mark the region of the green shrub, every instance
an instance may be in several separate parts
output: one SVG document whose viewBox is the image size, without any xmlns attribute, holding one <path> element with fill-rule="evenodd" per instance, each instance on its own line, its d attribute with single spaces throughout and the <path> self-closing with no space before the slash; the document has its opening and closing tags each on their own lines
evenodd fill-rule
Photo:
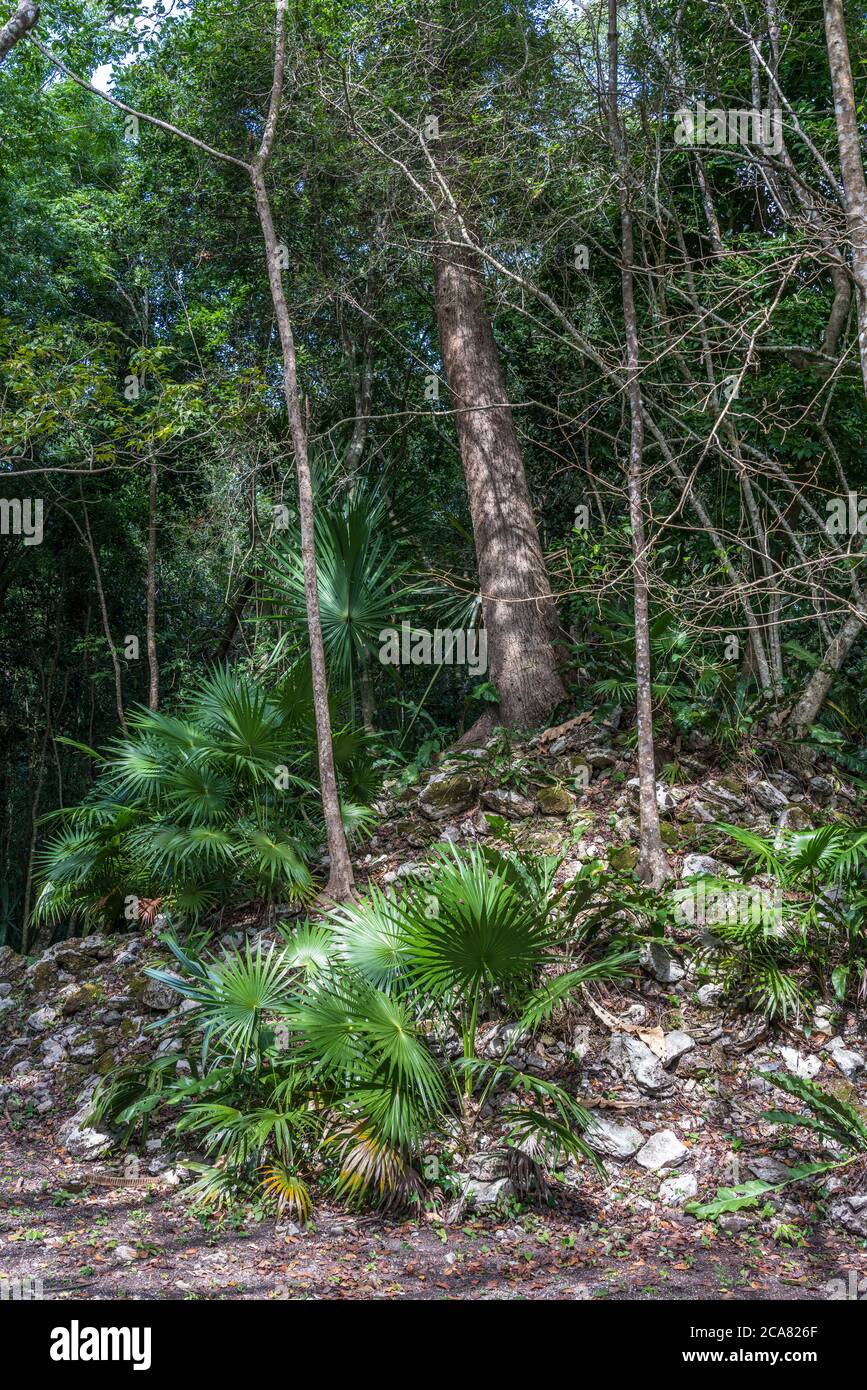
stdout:
<svg viewBox="0 0 867 1390">
<path fill-rule="evenodd" d="M 513 1038 L 527 1038 L 565 1000 L 592 980 L 617 978 L 633 962 L 635 954 L 603 944 L 596 926 L 588 933 L 575 921 L 598 885 L 598 866 L 586 866 L 564 890 L 552 886 L 555 863 L 450 847 L 434 858 L 428 879 L 408 886 L 399 901 L 374 889 L 364 901 L 333 910 L 325 922 L 288 933 L 266 953 L 246 947 L 211 962 L 195 958 L 170 939 L 179 972 L 148 972 L 195 1006 L 169 1023 L 200 1055 L 198 1074 L 169 1082 L 154 1100 L 154 1084 L 142 1078 L 134 1095 L 126 1073 L 103 1082 L 95 1102 L 102 1116 L 130 1126 L 159 1104 L 182 1107 L 178 1131 L 197 1135 L 209 1156 L 195 1190 L 217 1200 L 262 1186 L 303 1214 L 309 1209 L 310 1178 L 325 1166 L 336 1168 L 338 1190 L 346 1199 L 403 1200 L 420 1190 L 425 1157 L 432 1144 L 473 1153 L 481 1130 L 490 1128 L 523 1189 L 544 1189 L 545 1173 L 569 1155 L 597 1160 L 581 1136 L 589 1116 L 563 1087 L 513 1066 L 514 1040 L 496 1057 L 481 1055 L 480 1023 L 505 1019 L 515 1025 Z"/>
<path fill-rule="evenodd" d="M 699 956 L 722 978 L 728 995 L 777 1018 L 799 1013 L 811 998 L 833 996 L 842 1001 L 849 997 L 864 999 L 867 988 L 867 832 L 837 824 L 801 832 L 781 831 L 773 842 L 747 830 L 728 825 L 719 826 L 749 853 L 743 879 L 747 890 L 728 879 L 704 878 L 705 885 L 731 897 L 737 908 L 726 920 L 710 922 Z M 757 871 L 770 876 L 774 885 L 771 898 L 747 889 Z M 678 890 L 681 898 L 693 890 Z"/>
<path fill-rule="evenodd" d="M 158 904 L 178 918 L 193 918 L 223 902 L 245 896 L 266 900 L 305 901 L 314 886 L 307 862 L 323 841 L 309 688 L 309 672 L 299 665 L 271 690 L 242 672 L 221 668 L 200 681 L 174 715 L 142 709 L 130 717 L 131 736 L 115 741 L 106 756 L 97 755 L 101 771 L 93 790 L 79 806 L 57 814 L 66 827 L 40 850 L 37 861 L 39 892 L 33 915 L 36 922 L 69 919 L 87 929 L 120 921 L 139 903 Z M 363 830 L 372 814 L 351 797 L 362 785 L 368 798 L 379 784 L 370 774 L 363 736 L 347 729 L 335 737 L 335 756 L 342 782 L 344 818 L 349 831 Z"/>
</svg>

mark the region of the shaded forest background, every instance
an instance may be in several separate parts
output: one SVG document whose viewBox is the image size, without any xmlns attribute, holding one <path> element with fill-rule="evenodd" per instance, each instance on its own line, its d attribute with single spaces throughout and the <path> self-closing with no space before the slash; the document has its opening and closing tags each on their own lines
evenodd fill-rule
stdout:
<svg viewBox="0 0 867 1390">
<path fill-rule="evenodd" d="M 384 775 L 411 777 L 503 695 L 490 673 L 380 664 L 380 630 L 389 625 L 476 627 L 481 620 L 474 525 L 437 315 L 435 266 L 449 217 L 474 249 L 557 611 L 556 647 L 565 697 L 550 715 L 635 705 L 634 542 L 626 483 L 631 430 L 622 211 L 630 210 L 644 452 L 640 465 L 657 738 L 675 748 L 691 738 L 716 742 L 724 755 L 757 740 L 831 751 L 855 778 L 865 776 L 864 585 L 865 371 L 858 343 L 860 233 L 843 184 L 822 6 L 800 0 L 622 6 L 616 74 L 621 136 L 611 122 L 606 13 L 593 6 L 452 0 L 347 4 L 314 2 L 290 6 L 285 99 L 267 175 L 298 364 L 320 530 L 320 593 L 334 724 L 346 739 L 367 726 L 364 802 Z M 79 802 L 94 782 L 94 758 L 141 705 L 172 710 L 204 674 L 227 664 L 272 688 L 305 661 L 306 632 L 298 563 L 298 505 L 279 350 L 259 225 L 244 171 L 125 114 L 64 74 L 42 49 L 22 40 L 1 68 L 0 423 L 4 497 L 44 500 L 44 540 L 0 537 L 1 939 L 22 945 L 49 815 Z M 108 63 L 113 96 L 245 161 L 261 138 L 273 79 L 272 6 L 57 3 L 42 10 L 36 34 L 69 70 L 85 78 Z M 779 151 L 746 144 L 698 149 L 675 142 L 676 111 L 702 103 L 725 110 L 780 109 L 784 136 Z M 858 121 L 863 129 L 865 17 L 845 7 Z M 843 498 L 846 524 L 828 528 Z"/>
</svg>

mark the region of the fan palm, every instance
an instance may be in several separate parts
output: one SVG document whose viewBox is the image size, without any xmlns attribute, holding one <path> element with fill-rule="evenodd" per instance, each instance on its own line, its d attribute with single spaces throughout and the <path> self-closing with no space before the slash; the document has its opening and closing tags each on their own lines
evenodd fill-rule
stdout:
<svg viewBox="0 0 867 1390">
<path fill-rule="evenodd" d="M 76 916 L 87 926 L 117 920 L 130 897 L 160 897 L 167 909 L 192 917 L 242 888 L 262 899 L 304 900 L 313 889 L 306 859 L 317 843 L 321 812 L 315 787 L 315 736 L 302 697 L 306 674 L 299 664 L 271 691 L 242 671 L 218 669 L 198 682 L 174 716 L 142 709 L 129 716 L 130 735 L 113 743 L 102 761 L 99 779 L 83 804 L 63 813 L 67 826 L 42 849 L 37 862 L 40 887 L 34 914 L 36 921 Z M 341 808 L 350 830 L 365 830 L 371 817 L 362 800 L 378 786 L 367 770 L 364 738 L 347 730 L 334 741 L 342 784 L 350 793 Z"/>
<path fill-rule="evenodd" d="M 394 623 L 396 616 L 407 611 L 404 582 L 408 566 L 400 559 L 398 543 L 389 539 L 387 506 L 375 489 L 361 485 L 339 505 L 318 507 L 316 523 L 317 572 L 323 638 L 330 671 L 337 680 L 352 688 L 356 675 L 378 648 L 381 629 Z M 303 630 L 306 615 L 302 556 L 296 540 L 287 538 L 270 548 L 263 592 L 277 606 L 272 619 L 288 621 L 296 632 Z"/>
<path fill-rule="evenodd" d="M 776 881 L 772 912 L 762 895 L 739 894 L 737 919 L 714 924 L 704 952 L 723 976 L 728 990 L 750 996 L 770 1017 L 799 1011 L 811 990 L 824 995 L 830 986 L 841 1001 L 855 982 L 861 998 L 867 990 L 867 881 L 867 832 L 836 823 L 805 831 L 782 831 L 771 841 L 749 830 L 725 824 L 718 827 L 748 851 L 747 875 L 760 871 Z M 705 881 L 723 894 L 731 894 L 731 881 L 709 878 Z M 812 972 L 812 987 L 803 977 L 805 964 Z"/>
</svg>

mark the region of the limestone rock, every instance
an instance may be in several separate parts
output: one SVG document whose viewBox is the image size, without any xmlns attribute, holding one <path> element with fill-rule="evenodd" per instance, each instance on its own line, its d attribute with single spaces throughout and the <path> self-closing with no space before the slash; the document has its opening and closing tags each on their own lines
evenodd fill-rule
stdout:
<svg viewBox="0 0 867 1390">
<path fill-rule="evenodd" d="M 777 824 L 780 829 L 792 831 L 800 831 L 812 829 L 812 816 L 801 806 L 793 803 L 787 806 L 780 814 L 777 820 Z"/>
<path fill-rule="evenodd" d="M 512 789 L 506 788 L 498 788 L 482 792 L 480 800 L 483 808 L 493 813 L 509 819 L 521 819 L 532 815 L 535 809 L 533 801 Z"/>
<path fill-rule="evenodd" d="M 43 1032 L 52 1027 L 57 1022 L 57 1012 L 49 1006 L 43 1006 L 31 1012 L 26 1021 L 28 1027 L 35 1032 Z"/>
<path fill-rule="evenodd" d="M 643 970 L 661 984 L 675 984 L 685 977 L 685 970 L 667 946 L 657 941 L 651 941 L 645 945 L 641 952 L 640 963 Z"/>
<path fill-rule="evenodd" d="M 644 1042 L 633 1036 L 625 1034 L 622 1041 L 623 1050 L 637 1084 L 641 1089 L 650 1094 L 655 1094 L 670 1089 L 673 1083 L 672 1078 L 664 1069 L 661 1062 Z"/>
<path fill-rule="evenodd" d="M 629 872 L 635 868 L 640 858 L 640 851 L 637 845 L 629 845 L 610 848 L 608 857 L 610 867 L 615 870 L 623 872 Z"/>
<path fill-rule="evenodd" d="M 601 1113 L 597 1112 L 592 1115 L 591 1121 L 583 1136 L 589 1146 L 596 1152 L 616 1160 L 625 1160 L 634 1156 L 642 1147 L 645 1141 L 641 1132 L 629 1123 L 618 1123 Z"/>
<path fill-rule="evenodd" d="M 465 773 L 452 775 L 444 773 L 437 773 L 432 776 L 419 795 L 418 803 L 421 813 L 428 819 L 434 821 L 448 820 L 471 809 L 476 802 L 478 787 L 473 778 Z"/>
<path fill-rule="evenodd" d="M 787 794 L 769 781 L 760 780 L 752 788 L 754 797 L 763 808 L 772 812 L 778 812 L 789 804 L 789 798 Z"/>
<path fill-rule="evenodd" d="M 698 1195 L 698 1185 L 696 1175 L 690 1172 L 675 1175 L 662 1182 L 659 1191 L 660 1201 L 667 1206 L 683 1206 Z"/>
<path fill-rule="evenodd" d="M 724 872 L 725 866 L 718 860 L 709 855 L 695 853 L 685 855 L 682 866 L 681 877 L 685 879 L 696 877 L 718 877 Z"/>
<path fill-rule="evenodd" d="M 179 1005 L 180 995 L 167 985 L 149 977 L 141 995 L 141 1001 L 144 1006 L 154 1012 L 167 1012 Z"/>
<path fill-rule="evenodd" d="M 821 1068 L 822 1064 L 821 1060 L 818 1056 L 801 1054 L 797 1049 L 789 1047 L 780 1047 L 778 1051 L 788 1071 L 796 1076 L 811 1079 L 815 1077 Z"/>
<path fill-rule="evenodd" d="M 704 801 L 709 802 L 714 807 L 729 814 L 740 812 L 746 809 L 746 803 L 743 797 L 732 788 L 719 781 L 710 780 L 703 784 L 701 791 L 701 795 Z"/>
<path fill-rule="evenodd" d="M 835 1198 L 829 1205 L 829 1213 L 832 1219 L 852 1234 L 863 1239 L 867 1237 L 867 1193 L 859 1193 Z"/>
<path fill-rule="evenodd" d="M 7 945 L 0 945 L 0 981 L 12 981 L 23 975 L 27 965 L 26 957 L 20 955 Z"/>
<path fill-rule="evenodd" d="M 549 786 L 541 789 L 537 795 L 538 806 L 542 814 L 553 816 L 564 816 L 569 814 L 576 805 L 574 796 L 563 787 L 557 786 Z"/>
<path fill-rule="evenodd" d="M 695 1041 L 691 1036 L 680 1030 L 674 1030 L 664 1035 L 665 1054 L 663 1064 L 668 1069 L 674 1068 L 682 1056 L 695 1048 Z"/>
<path fill-rule="evenodd" d="M 862 1071 L 867 1064 L 862 1053 L 846 1047 L 844 1040 L 839 1036 L 833 1038 L 825 1045 L 825 1049 L 832 1057 L 835 1064 L 846 1077 L 850 1078 Z"/>
<path fill-rule="evenodd" d="M 709 1009 L 715 1008 L 721 1003 L 723 995 L 723 985 L 715 983 L 707 983 L 699 988 L 696 993 L 696 999 L 699 1007 Z"/>
<path fill-rule="evenodd" d="M 651 1171 L 658 1171 L 665 1168 L 679 1166 L 687 1158 L 689 1151 L 671 1130 L 663 1130 L 656 1133 L 648 1139 L 636 1156 L 636 1162 Z"/>
</svg>

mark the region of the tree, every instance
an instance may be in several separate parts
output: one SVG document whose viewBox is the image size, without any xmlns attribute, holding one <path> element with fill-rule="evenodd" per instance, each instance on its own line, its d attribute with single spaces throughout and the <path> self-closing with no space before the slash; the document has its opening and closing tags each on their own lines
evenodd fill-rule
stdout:
<svg viewBox="0 0 867 1390">
<path fill-rule="evenodd" d="M 608 79 L 607 88 L 608 134 L 617 169 L 622 253 L 622 304 L 625 333 L 625 377 L 629 406 L 630 436 L 627 484 L 632 550 L 634 608 L 636 703 L 641 853 L 637 868 L 639 877 L 657 887 L 671 872 L 662 844 L 657 802 L 653 718 L 647 544 L 644 517 L 644 414 L 640 378 L 639 331 L 635 300 L 634 270 L 635 248 L 630 191 L 630 171 L 625 134 L 620 119 L 618 95 L 618 0 L 608 0 Z"/>
<path fill-rule="evenodd" d="M 315 713 L 321 790 L 330 862 L 326 897 L 341 902 L 352 896 L 354 885 L 352 867 L 341 817 L 335 770 L 316 574 L 313 493 L 297 370 L 294 340 L 281 276 L 280 255 L 264 173 L 274 149 L 284 84 L 286 47 L 286 0 L 276 0 L 276 31 L 273 74 L 270 102 L 259 149 L 249 162 L 219 151 L 167 122 L 133 110 L 75 75 L 54 54 L 36 44 L 55 66 L 73 80 L 128 113 L 182 139 L 214 157 L 243 169 L 250 179 L 264 242 L 268 277 L 281 346 L 283 362 L 283 388 L 296 465 Z"/>
<path fill-rule="evenodd" d="M 17 9 L 13 15 L 0 30 L 0 63 L 2 63 L 19 40 L 29 34 L 38 22 L 40 11 L 39 6 L 31 0 L 20 0 Z"/>
</svg>

